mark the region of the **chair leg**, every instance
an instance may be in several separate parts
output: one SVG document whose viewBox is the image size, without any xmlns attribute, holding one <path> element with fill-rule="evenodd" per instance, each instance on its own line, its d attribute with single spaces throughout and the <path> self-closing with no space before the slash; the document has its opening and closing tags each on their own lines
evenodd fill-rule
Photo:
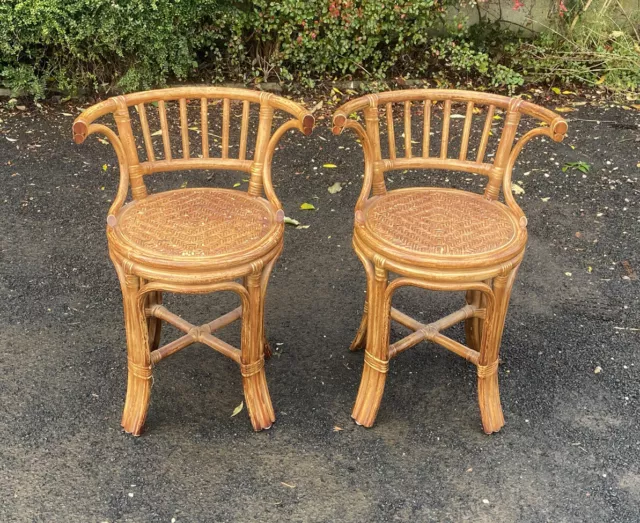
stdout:
<svg viewBox="0 0 640 523">
<path fill-rule="evenodd" d="M 266 295 L 266 289 L 268 281 L 268 277 L 270 273 L 271 267 L 268 267 L 263 273 L 261 284 L 261 296 L 262 306 L 264 309 L 264 302 Z M 270 359 L 272 355 L 272 350 L 270 345 L 266 336 L 266 330 L 264 326 L 264 319 L 263 322 L 263 353 L 265 359 Z M 243 277 L 243 283 L 246 288 L 248 288 L 248 276 Z"/>
<path fill-rule="evenodd" d="M 357 397 L 352 413 L 352 417 L 357 423 L 366 427 L 370 427 L 374 424 L 381 402 L 388 370 L 388 354 L 390 319 L 390 297 L 385 296 L 388 280 L 388 275 L 386 270 L 376 267 L 374 280 L 369 287 L 371 291 L 368 296 L 368 324 L 366 332 L 366 345 L 363 372 Z"/>
<path fill-rule="evenodd" d="M 162 321 L 161 319 L 154 317 L 149 317 L 147 320 L 148 335 L 150 344 L 150 351 L 153 351 L 159 348 L 161 339 Z M 148 293 L 145 307 L 151 307 L 157 304 L 162 304 L 162 291 L 156 291 Z"/>
<path fill-rule="evenodd" d="M 365 347 L 365 344 L 367 332 L 368 316 L 368 300 L 364 304 L 362 318 L 356 334 L 353 340 L 350 345 L 349 349 L 352 351 L 356 351 L 361 349 Z"/>
<path fill-rule="evenodd" d="M 275 415 L 268 390 L 264 365 L 264 351 L 265 347 L 264 328 L 264 295 L 266 291 L 266 283 L 261 284 L 261 274 L 254 274 L 244 279 L 249 295 L 248 306 L 243 309 L 241 343 L 241 369 L 245 401 L 254 431 L 270 428 L 275 420 Z M 270 271 L 270 267 L 267 267 L 262 275 L 266 280 Z"/>
<path fill-rule="evenodd" d="M 144 301 L 139 299 L 140 280 L 137 276 L 126 274 L 123 278 L 122 284 L 128 357 L 128 377 L 127 392 L 121 424 L 125 431 L 136 436 L 140 435 L 147 415 L 150 397 L 152 381 L 152 369 L 150 359 L 149 338 L 144 310 Z"/>
<path fill-rule="evenodd" d="M 499 391 L 498 374 L 499 350 L 512 287 L 517 271 L 517 267 L 508 274 L 496 277 L 493 283 L 494 301 L 488 308 L 481 339 L 479 361 L 477 366 L 478 378 L 478 398 L 484 432 L 488 434 L 499 431 L 504 424 L 504 418 L 501 406 Z"/>
<path fill-rule="evenodd" d="M 466 342 L 469 347 L 475 351 L 479 351 L 482 337 L 483 320 L 476 317 L 465 319 L 465 326 L 464 324 L 465 332 Z M 483 302 L 483 295 L 481 291 L 473 290 L 469 290 L 466 294 L 466 303 L 477 307 L 481 307 Z"/>
</svg>

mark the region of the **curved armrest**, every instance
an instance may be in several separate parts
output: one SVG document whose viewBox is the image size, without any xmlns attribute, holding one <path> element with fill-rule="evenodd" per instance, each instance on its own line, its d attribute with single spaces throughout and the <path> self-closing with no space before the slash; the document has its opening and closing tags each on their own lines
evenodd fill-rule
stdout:
<svg viewBox="0 0 640 523">
<path fill-rule="evenodd" d="M 97 119 L 116 110 L 116 101 L 112 98 L 109 99 L 94 105 L 84 111 L 75 119 L 72 127 L 73 133 L 73 139 L 76 144 L 82 144 L 91 133 L 89 129 L 92 123 Z"/>
<path fill-rule="evenodd" d="M 297 117 L 284 123 L 274 132 L 269 140 L 267 147 L 263 169 L 263 180 L 262 178 L 263 188 L 267 200 L 276 208 L 278 221 L 281 222 L 284 220 L 284 213 L 281 202 L 278 199 L 272 184 L 271 166 L 276 147 L 283 135 L 290 130 L 297 129 L 307 137 L 312 131 L 316 119 L 301 106 L 298 106 L 305 111 L 299 113 Z"/>
<path fill-rule="evenodd" d="M 115 151 L 118 159 L 120 174 L 119 184 L 116 196 L 108 212 L 107 223 L 110 227 L 114 227 L 117 223 L 116 214 L 125 202 L 127 196 L 129 185 L 129 168 L 123 146 L 119 138 L 115 132 L 107 126 L 100 124 L 94 124 L 86 125 L 86 120 L 96 119 L 109 111 L 96 116 L 94 112 L 89 114 L 96 106 L 94 106 L 81 114 L 76 120 L 73 125 L 74 133 L 74 141 L 77 143 L 83 143 L 87 136 L 96 133 L 102 134 L 108 139 Z M 76 128 L 77 126 L 82 130 L 82 134 L 76 134 Z M 87 119 L 81 119 L 85 113 L 89 113 Z"/>
<path fill-rule="evenodd" d="M 373 182 L 373 165 L 374 161 L 373 152 L 373 148 L 365 129 L 359 122 L 348 118 L 344 112 L 339 109 L 333 116 L 333 124 L 332 131 L 334 135 L 340 135 L 345 128 L 352 129 L 358 137 L 361 143 L 363 148 L 365 169 L 362 189 L 355 206 L 356 225 L 360 224 L 361 220 L 360 218 L 363 207 L 370 194 Z"/>
<path fill-rule="evenodd" d="M 516 142 L 509 155 L 503 178 L 503 190 L 505 202 L 512 211 L 518 216 L 521 226 L 526 227 L 527 221 L 524 213 L 517 203 L 513 195 L 511 186 L 512 172 L 516 160 L 525 145 L 532 139 L 539 136 L 546 136 L 557 142 L 561 142 L 564 138 L 568 129 L 567 122 L 562 118 L 553 112 L 535 105 L 540 113 L 544 112 L 548 113 L 544 119 L 541 115 L 536 115 L 544 121 L 549 123 L 548 127 L 539 127 L 531 130 L 526 133 Z"/>
</svg>

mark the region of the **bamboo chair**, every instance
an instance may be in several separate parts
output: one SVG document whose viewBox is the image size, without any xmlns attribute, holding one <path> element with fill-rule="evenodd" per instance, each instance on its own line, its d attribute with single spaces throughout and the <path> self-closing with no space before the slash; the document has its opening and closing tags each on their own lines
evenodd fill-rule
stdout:
<svg viewBox="0 0 640 523">
<path fill-rule="evenodd" d="M 123 296 L 128 355 L 128 383 L 122 423 L 124 430 L 134 435 L 140 435 L 147 414 L 152 382 L 152 367 L 165 358 L 199 341 L 238 363 L 241 371 L 246 405 L 254 430 L 269 428 L 275 419 L 265 377 L 264 358 L 270 355 L 263 324 L 264 302 L 269 275 L 283 247 L 284 214 L 271 182 L 271 163 L 275 147 L 284 133 L 294 128 L 308 135 L 313 130 L 314 118 L 305 108 L 291 101 L 270 94 L 242 89 L 205 87 L 185 87 L 144 92 L 110 98 L 84 111 L 73 123 L 73 139 L 78 144 L 94 133 L 104 134 L 115 149 L 120 167 L 120 184 L 107 218 L 109 252 L 119 278 Z M 143 178 L 155 172 L 207 169 L 239 171 L 250 175 L 248 191 L 210 188 L 186 188 L 149 195 Z M 162 292 L 201 293 L 232 291 L 239 296 L 242 305 L 205 325 L 195 326 L 162 306 Z M 210 156 L 209 112 L 212 106 L 222 108 L 221 156 Z M 241 348 L 235 348 L 212 334 L 238 319 L 242 319 Z M 242 105 L 242 117 L 237 158 L 232 156 L 230 149 L 230 124 L 233 106 Z M 167 107 L 178 105 L 181 158 L 173 153 Z M 251 106 L 259 108 L 259 119 L 253 156 L 249 158 L 247 147 Z M 162 146 L 155 151 L 146 111 L 156 111 L 150 104 L 157 105 Z M 183 336 L 159 348 L 162 321 L 185 332 Z M 141 161 L 131 121 L 132 106 L 136 108 L 147 158 Z M 199 113 L 199 143 L 192 143 L 188 117 L 189 107 Z M 274 110 L 283 111 L 293 117 L 272 132 Z M 117 131 L 94 120 L 113 113 Z M 125 203 L 130 188 L 132 201 Z"/>
<path fill-rule="evenodd" d="M 390 360 L 421 341 L 428 340 L 440 345 L 471 362 L 477 366 L 479 403 L 484 432 L 497 432 L 504 424 L 498 386 L 499 350 L 511 289 L 524 253 L 527 238 L 526 217 L 512 196 L 511 175 L 513 166 L 524 145 L 535 136 L 546 136 L 559 143 L 567 131 L 566 121 L 553 112 L 520 99 L 476 92 L 449 90 L 406 90 L 369 95 L 347 102 L 333 115 L 333 132 L 338 135 L 346 128 L 354 130 L 362 145 L 365 163 L 363 188 L 356 203 L 353 246 L 364 266 L 367 278 L 367 296 L 361 323 L 351 347 L 353 351 L 365 347 L 363 374 L 352 416 L 359 425 L 372 426 L 379 410 Z M 405 285 L 440 291 L 466 291 L 466 306 L 436 321 L 425 325 L 390 306 L 394 292 Z M 432 169 L 473 173 L 488 177 L 483 195 L 455 189 L 421 188 L 387 190 L 384 176 L 389 170 Z M 393 111 L 399 104 L 403 113 L 404 133 L 403 158 L 396 141 Z M 422 150 L 417 153 L 412 133 L 412 107 L 424 115 L 421 124 Z M 452 107 L 462 109 L 455 121 L 462 127 L 457 155 L 451 154 Z M 446 336 L 442 331 L 461 321 L 465 322 L 466 346 Z M 479 112 L 483 113 L 480 139 L 471 158 L 470 139 L 474 117 Z M 413 331 L 408 336 L 390 345 L 390 319 Z M 523 115 L 537 120 L 536 125 L 516 141 L 516 132 Z M 383 113 L 388 144 L 382 144 L 381 113 Z M 493 161 L 489 161 L 489 143 L 497 141 Z M 499 139 L 493 126 L 503 124 Z M 497 201 L 502 186 L 504 204 Z M 440 127 L 433 125 L 437 117 L 442 122 Z M 359 122 L 361 110 L 364 116 L 364 125 Z"/>
</svg>

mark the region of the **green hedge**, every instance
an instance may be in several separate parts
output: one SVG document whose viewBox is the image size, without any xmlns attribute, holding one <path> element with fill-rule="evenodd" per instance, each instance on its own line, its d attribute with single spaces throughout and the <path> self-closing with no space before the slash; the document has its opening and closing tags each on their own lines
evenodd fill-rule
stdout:
<svg viewBox="0 0 640 523">
<path fill-rule="evenodd" d="M 342 78 L 384 79 L 395 77 L 425 77 L 447 84 L 514 88 L 523 83 L 523 76 L 534 72 L 538 79 L 586 80 L 595 83 L 604 77 L 629 86 L 640 77 L 640 68 L 634 58 L 639 47 L 635 35 L 614 38 L 613 45 L 605 27 L 602 39 L 594 44 L 591 36 L 582 43 L 585 51 L 572 67 L 559 67 L 575 57 L 575 43 L 563 35 L 541 37 L 530 43 L 495 24 L 481 24 L 468 28 L 462 16 L 454 15 L 464 0 L 21 0 L 0 0 L 0 85 L 11 88 L 13 93 L 41 97 L 48 91 L 69 94 L 147 89 L 176 81 L 237 81 L 247 83 L 263 81 L 297 82 L 310 87 L 318 80 Z M 612 70 L 621 72 L 608 76 L 601 64 L 608 58 Z M 582 27 L 592 35 L 593 24 L 585 22 Z M 582 0 L 575 0 L 578 13 L 582 8 Z"/>
<path fill-rule="evenodd" d="M 415 76 L 446 67 L 482 76 L 497 84 L 518 84 L 522 78 L 508 70 L 507 75 L 483 53 L 464 42 L 465 23 L 449 14 L 460 0 L 252 0 L 5 0 L 0 6 L 0 82 L 18 94 L 30 94 L 40 98 L 47 90 L 73 94 L 82 91 L 134 90 L 160 86 L 174 80 L 235 81 L 295 81 L 310 85 L 316 80 L 349 76 L 371 79 L 380 79 L 396 75 Z"/>
</svg>

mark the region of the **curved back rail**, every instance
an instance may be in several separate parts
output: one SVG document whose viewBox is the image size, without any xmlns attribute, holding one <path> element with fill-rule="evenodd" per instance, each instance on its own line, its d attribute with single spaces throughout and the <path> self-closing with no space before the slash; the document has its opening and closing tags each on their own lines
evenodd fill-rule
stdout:
<svg viewBox="0 0 640 523">
<path fill-rule="evenodd" d="M 502 185 L 505 201 L 519 217 L 524 218 L 524 214 L 513 198 L 511 190 L 511 172 L 516 159 L 525 144 L 536 136 L 546 136 L 557 142 L 562 141 L 567 131 L 567 123 L 563 118 L 552 111 L 518 98 L 462 90 L 417 89 L 394 91 L 367 95 L 348 102 L 336 110 L 333 117 L 333 134 L 340 134 L 345 127 L 354 130 L 362 144 L 365 158 L 365 174 L 363 188 L 356 206 L 356 213 L 371 195 L 380 195 L 386 192 L 384 173 L 391 170 L 420 169 L 434 169 L 469 172 L 487 176 L 488 180 L 484 193 L 488 199 L 498 199 Z M 516 140 L 516 134 L 523 114 L 535 118 L 542 127 L 534 128 Z M 412 113 L 422 113 L 421 142 L 413 141 Z M 452 129 L 458 119 L 463 120 L 461 135 L 454 154 L 452 144 Z M 480 121 L 482 130 L 473 155 L 470 146 L 474 121 Z M 403 114 L 402 141 L 399 146 L 394 119 L 394 112 Z M 387 140 L 385 145 L 381 137 L 381 119 Z M 361 110 L 364 117 L 364 126 L 357 120 Z M 495 150 L 491 152 L 490 145 L 496 141 Z M 501 124 L 502 130 L 498 133 L 496 127 Z M 440 143 L 433 143 L 438 137 Z"/>
<path fill-rule="evenodd" d="M 119 189 L 109 212 L 108 224 L 115 225 L 115 215 L 126 199 L 130 185 L 133 199 L 145 198 L 148 192 L 143 177 L 157 172 L 196 169 L 236 170 L 250 174 L 248 193 L 257 197 L 263 194 L 279 210 L 281 206 L 272 187 L 270 164 L 276 146 L 283 133 L 294 128 L 308 136 L 314 127 L 314 118 L 306 108 L 292 101 L 268 93 L 236 88 L 200 87 L 182 87 L 141 92 L 110 98 L 85 110 L 73 123 L 73 139 L 79 145 L 92 133 L 101 133 L 110 141 L 117 154 L 121 172 Z M 211 154 L 209 113 L 212 106 L 222 111 L 219 156 Z M 234 106 L 241 106 L 241 124 L 237 154 L 233 155 L 230 140 L 231 117 Z M 253 153 L 249 159 L 248 141 L 251 104 L 259 106 L 259 120 Z M 172 150 L 171 130 L 176 125 L 168 116 L 168 104 L 178 105 L 179 157 Z M 132 106 L 138 115 L 146 159 L 141 160 L 131 120 Z M 272 133 L 274 110 L 282 111 L 292 117 Z M 93 122 L 110 113 L 114 115 L 116 131 L 105 125 Z M 149 111 L 157 111 L 160 129 L 152 134 L 149 122 Z M 154 150 L 153 136 L 161 136 L 161 150 Z M 189 119 L 189 110 L 195 107 L 199 116 Z M 192 140 L 193 135 L 200 135 L 196 140 Z"/>
</svg>

